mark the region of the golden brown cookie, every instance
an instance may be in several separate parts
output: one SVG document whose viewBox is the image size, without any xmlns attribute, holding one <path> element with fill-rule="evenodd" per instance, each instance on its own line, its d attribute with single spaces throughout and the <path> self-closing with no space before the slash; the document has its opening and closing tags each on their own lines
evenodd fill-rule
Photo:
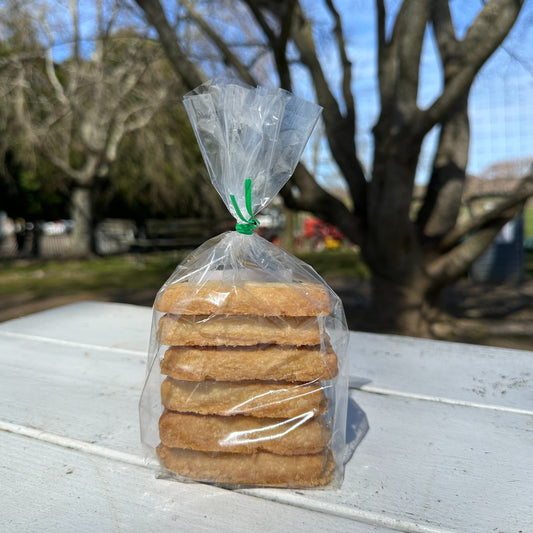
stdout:
<svg viewBox="0 0 533 533">
<path fill-rule="evenodd" d="M 327 403 L 321 384 L 317 381 L 308 384 L 296 383 L 253 381 L 230 382 L 204 381 L 199 382 L 176 380 L 167 377 L 161 385 L 161 396 L 163 405 L 167 408 L 174 411 L 221 415 L 225 416 L 242 415 L 273 418 L 289 418 L 308 413 L 315 416 L 325 411 Z"/>
<path fill-rule="evenodd" d="M 194 480 L 224 484 L 233 484 L 302 488 L 309 487 L 315 487 L 327 485 L 332 479 L 334 467 L 334 462 L 329 449 L 317 454 L 289 456 L 278 455 L 266 452 L 260 452 L 252 454 L 212 453 L 174 448 L 169 448 L 161 444 L 157 448 L 157 452 L 164 467 L 173 472 Z"/>
<path fill-rule="evenodd" d="M 317 317 L 262 317 L 250 315 L 214 315 L 210 316 L 198 315 L 164 315 L 159 322 L 158 340 L 161 344 L 171 346 L 246 346 L 258 344 L 287 344 L 299 346 L 320 344 L 321 339 L 321 333 Z"/>
<path fill-rule="evenodd" d="M 321 345 L 311 346 L 300 346 L 259 345 L 246 347 L 202 347 L 174 346 L 168 349 L 161 364 L 161 372 L 176 379 L 196 381 L 209 380 L 229 381 L 252 380 L 267 380 L 297 382 L 307 382 L 315 380 L 328 380 L 334 378 L 338 372 L 337 357 L 329 345 L 321 349 Z"/>
<path fill-rule="evenodd" d="M 329 294 L 326 287 L 320 284 L 308 282 L 304 283 L 259 282 L 255 281 L 239 281 L 238 285 L 228 284 L 221 281 L 210 280 L 203 283 L 183 282 L 172 284 L 158 294 L 154 306 L 157 311 L 179 315 L 212 315 L 210 314 L 281 316 L 313 316 L 329 314 L 331 310 L 331 304 Z"/>
<path fill-rule="evenodd" d="M 257 418 L 239 415 L 229 417 L 212 415 L 201 415 L 164 410 L 159 422 L 159 429 L 161 441 L 165 446 L 203 451 L 219 451 L 235 453 L 252 453 L 258 451 L 267 451 L 282 455 L 297 455 L 318 453 L 326 447 L 331 437 L 331 433 L 322 416 L 310 419 L 305 415 L 288 419 Z"/>
</svg>

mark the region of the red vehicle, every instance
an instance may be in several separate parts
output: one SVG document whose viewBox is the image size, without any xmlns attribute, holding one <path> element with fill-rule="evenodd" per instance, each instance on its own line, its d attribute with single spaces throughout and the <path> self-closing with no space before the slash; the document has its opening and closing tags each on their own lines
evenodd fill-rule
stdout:
<svg viewBox="0 0 533 533">
<path fill-rule="evenodd" d="M 324 222 L 316 217 L 307 217 L 304 222 L 304 237 L 310 240 L 313 249 L 317 250 L 321 250 L 325 248 L 336 248 L 341 244 L 345 237 L 335 226 Z"/>
</svg>

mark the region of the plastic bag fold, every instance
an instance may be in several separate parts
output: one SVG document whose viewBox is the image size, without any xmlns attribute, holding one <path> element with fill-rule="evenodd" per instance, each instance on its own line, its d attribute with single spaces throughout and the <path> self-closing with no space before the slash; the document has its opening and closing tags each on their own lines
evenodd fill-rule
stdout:
<svg viewBox="0 0 533 533">
<path fill-rule="evenodd" d="M 145 383 L 140 402 L 141 437 L 148 454 L 157 456 L 163 473 L 183 481 L 197 480 L 230 487 L 261 486 L 306 488 L 339 487 L 343 479 L 348 387 L 346 352 L 348 333 L 341 300 L 309 265 L 252 232 L 254 216 L 270 202 L 292 174 L 321 111 L 319 107 L 278 89 L 252 88 L 235 82 L 210 81 L 185 96 L 184 102 L 214 186 L 241 227 L 210 239 L 190 254 L 163 285 L 155 298 Z"/>
</svg>

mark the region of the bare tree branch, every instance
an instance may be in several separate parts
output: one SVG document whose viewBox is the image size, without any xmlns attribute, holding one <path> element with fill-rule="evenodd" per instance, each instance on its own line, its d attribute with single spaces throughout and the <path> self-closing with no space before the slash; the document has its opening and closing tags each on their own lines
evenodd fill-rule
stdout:
<svg viewBox="0 0 533 533">
<path fill-rule="evenodd" d="M 292 28 L 294 8 L 296 4 L 294 0 L 287 2 L 285 14 L 283 18 L 275 52 L 275 59 L 280 79 L 281 86 L 287 90 L 291 90 L 291 79 L 289 66 L 286 53 L 288 40 L 289 40 L 291 27 Z"/>
<path fill-rule="evenodd" d="M 468 30 L 464 39 L 458 43 L 457 58 L 458 69 L 446 82 L 442 93 L 422 115 L 417 127 L 418 133 L 422 135 L 428 132 L 434 125 L 443 120 L 459 99 L 467 93 L 479 69 L 498 47 L 506 36 L 516 20 L 524 0 L 490 0 L 483 8 Z"/>
<path fill-rule="evenodd" d="M 361 244 L 363 239 L 362 224 L 354 221 L 353 213 L 338 199 L 330 194 L 319 186 L 303 163 L 299 163 L 291 179 L 283 188 L 280 192 L 287 207 L 294 209 L 308 211 L 314 213 L 326 221 L 335 225 L 355 244 Z M 296 194 L 293 187 L 297 188 Z"/>
<path fill-rule="evenodd" d="M 438 258 L 427 267 L 427 274 L 432 278 L 438 281 L 439 286 L 444 286 L 452 281 L 456 279 L 467 271 L 487 248 L 497 235 L 505 224 L 512 216 L 495 218 L 482 228 L 473 236 L 455 247 L 446 254 Z"/>
<path fill-rule="evenodd" d="M 447 0 L 433 0 L 431 8 L 431 20 L 440 56 L 443 63 L 450 64 L 458 52 L 457 48 L 458 44 L 449 7 Z M 445 76 L 450 75 L 449 71 Z"/>
<path fill-rule="evenodd" d="M 51 163 L 59 169 L 67 176 L 73 180 L 78 184 L 82 186 L 88 186 L 91 180 L 95 175 L 97 171 L 98 158 L 93 155 L 88 155 L 85 160 L 84 164 L 79 168 L 75 168 L 64 158 L 58 156 L 57 151 L 52 147 L 51 149 L 47 144 L 42 144 L 39 149 L 44 153 Z"/>
<path fill-rule="evenodd" d="M 491 210 L 480 215 L 472 218 L 463 224 L 455 227 L 442 238 L 439 244 L 439 248 L 443 251 L 448 250 L 461 241 L 464 237 L 491 222 L 495 219 L 499 219 L 507 212 L 523 202 L 533 195 L 533 175 L 531 174 L 527 177 L 522 179 L 513 192 L 508 196 L 501 199 Z"/>
<path fill-rule="evenodd" d="M 446 121 L 441 127 L 437 148 L 434 158 L 431 176 L 427 186 L 423 204 L 419 211 L 416 222 L 421 236 L 422 241 L 439 239 L 455 225 L 460 208 L 466 177 L 466 167 L 468 159 L 470 132 L 467 108 L 467 100 L 465 96 L 450 114 Z"/>
<path fill-rule="evenodd" d="M 371 181 L 368 186 L 367 203 L 369 230 L 366 240 L 370 244 L 363 250 L 367 261 L 375 272 L 381 274 L 389 268 L 389 276 L 400 279 L 403 272 L 407 272 L 421 254 L 414 226 L 411 217 L 412 197 L 417 164 L 424 136 L 417 135 L 413 126 L 419 119 L 420 111 L 417 104 L 420 62 L 425 33 L 429 18 L 429 0 L 405 0 L 400 6 L 388 44 L 385 33 L 385 3 L 378 3 L 378 41 L 381 46 L 378 56 L 379 83 L 381 108 L 379 118 L 373 129 L 374 139 L 374 149 Z"/>
<path fill-rule="evenodd" d="M 100 30 L 99 31 L 100 39 L 105 41 L 110 37 L 112 29 L 115 25 L 119 12 L 120 0 L 114 0 L 112 9 L 107 21 L 104 21 Z"/>
<path fill-rule="evenodd" d="M 173 68 L 188 89 L 192 90 L 206 81 L 205 76 L 199 70 L 188 58 L 181 48 L 176 38 L 174 31 L 170 25 L 162 8 L 159 0 L 136 0 L 137 4 L 142 8 L 150 24 L 152 24 L 158 33 L 161 44 Z"/>
<path fill-rule="evenodd" d="M 72 25 L 74 32 L 74 36 L 73 45 L 74 43 L 73 57 L 75 62 L 79 63 L 81 58 L 80 49 L 80 25 L 78 7 L 78 0 L 70 0 L 70 12 L 72 19 Z"/>
<path fill-rule="evenodd" d="M 437 150 L 434 157 L 432 172 L 422 207 L 418 212 L 417 225 L 423 240 L 439 238 L 454 227 L 459 212 L 466 174 L 470 134 L 468 114 L 468 99 L 466 95 L 460 98 L 441 125 Z M 431 19 L 441 61 L 445 83 L 454 75 L 459 67 L 457 60 L 457 52 L 458 44 L 447 0 L 435 0 L 432 4 Z"/>
<path fill-rule="evenodd" d="M 244 82 L 250 85 L 257 85 L 257 82 L 243 63 L 239 59 L 236 55 L 232 53 L 230 49 L 225 42 L 213 29 L 198 13 L 190 2 L 186 0 L 182 0 L 182 3 L 193 21 L 194 21 L 219 50 L 227 64 L 232 66 Z"/>
<path fill-rule="evenodd" d="M 280 28 L 279 35 L 271 28 L 258 5 L 254 0 L 244 0 L 250 10 L 264 33 L 274 54 L 274 58 L 280 81 L 280 87 L 292 92 L 292 83 L 291 76 L 286 54 L 287 43 L 290 36 L 290 30 L 292 26 L 295 3 L 295 0 L 290 0 L 280 7 L 284 9 L 278 17 L 280 20 Z"/>
<path fill-rule="evenodd" d="M 54 90 L 57 99 L 62 105 L 67 105 L 68 101 L 66 97 L 62 86 L 57 77 L 54 66 L 52 54 L 52 49 L 45 50 L 44 64 L 45 62 L 45 70 L 49 80 Z"/>
<path fill-rule="evenodd" d="M 378 80 L 380 97 L 383 99 L 382 95 L 384 95 L 386 90 L 386 75 L 388 64 L 388 44 L 386 38 L 386 9 L 384 4 L 384 0 L 376 0 L 377 22 L 378 50 Z"/>
<path fill-rule="evenodd" d="M 65 105 L 67 102 L 64 89 L 56 75 L 55 67 L 52 54 L 53 36 L 47 21 L 43 16 L 42 25 L 49 39 L 49 46 L 47 46 L 44 52 L 44 63 L 45 69 L 48 79 L 54 90 L 57 99 L 61 104 Z M 37 58 L 41 60 L 41 57 Z"/>
<path fill-rule="evenodd" d="M 356 156 L 355 139 L 355 107 L 352 95 L 346 97 L 346 112 L 343 117 L 338 103 L 332 93 L 319 60 L 315 45 L 310 21 L 306 18 L 300 4 L 295 0 L 290 1 L 291 6 L 276 2 L 262 2 L 258 4 L 253 0 L 245 0 L 273 48 L 278 70 L 284 88 L 290 89 L 290 74 L 286 57 L 281 57 L 280 50 L 285 50 L 285 38 L 282 34 L 284 25 L 288 29 L 288 19 L 283 7 L 291 9 L 288 15 L 292 15 L 292 31 L 291 36 L 300 54 L 301 60 L 307 68 L 314 82 L 314 86 L 319 104 L 323 106 L 323 119 L 332 155 L 346 179 L 353 199 L 356 216 L 362 220 L 366 220 L 366 182 L 361 165 Z M 346 84 L 351 85 L 351 65 L 347 58 L 340 20 L 335 18 L 339 53 L 343 63 L 343 91 L 348 90 Z M 263 16 L 261 8 L 266 9 L 278 19 L 282 32 L 279 38 Z M 333 16 L 338 15 L 332 3 L 329 3 Z"/>
<path fill-rule="evenodd" d="M 387 77 L 386 83 L 390 84 L 393 92 L 389 94 L 389 90 L 385 94 L 386 98 L 394 97 L 396 109 L 409 121 L 413 120 L 417 111 L 417 97 L 418 93 L 420 60 L 426 28 L 429 18 L 429 0 L 404 0 L 396 19 L 388 49 L 390 72 L 391 76 Z"/>
<path fill-rule="evenodd" d="M 268 40 L 271 45 L 277 43 L 278 38 L 274 30 L 270 26 L 263 15 L 263 13 L 258 3 L 252 0 L 244 0 L 244 2 L 248 7 L 252 13 Z M 294 0 L 289 0 L 290 3 L 294 5 Z M 278 18 L 282 18 L 279 15 Z"/>
<path fill-rule="evenodd" d="M 342 88 L 343 98 L 346 108 L 345 117 L 345 121 L 354 125 L 354 135 L 356 122 L 354 98 L 351 85 L 352 77 L 352 64 L 347 56 L 346 49 L 346 45 L 343 31 L 341 18 L 334 6 L 332 0 L 325 0 L 335 22 L 334 30 L 338 51 L 340 57 L 342 69 Z"/>
<path fill-rule="evenodd" d="M 299 4 L 295 6 L 295 23 L 293 27 L 293 39 L 300 53 L 302 61 L 308 69 L 313 80 L 318 102 L 324 107 L 323 116 L 327 139 L 333 156 L 348 184 L 354 204 L 354 211 L 362 220 L 366 220 L 366 181 L 362 167 L 356 155 L 355 138 L 355 124 L 352 117 L 343 116 L 336 100 L 331 91 L 318 57 L 312 33 L 312 26 L 305 16 Z"/>
</svg>

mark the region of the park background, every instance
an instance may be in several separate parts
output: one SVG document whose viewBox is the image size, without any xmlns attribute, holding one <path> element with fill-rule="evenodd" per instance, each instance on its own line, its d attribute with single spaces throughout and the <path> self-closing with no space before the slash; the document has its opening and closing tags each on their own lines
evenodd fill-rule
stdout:
<svg viewBox="0 0 533 533">
<path fill-rule="evenodd" d="M 72 245 L 73 232 L 68 182 L 46 156 L 46 150 L 58 149 L 53 144 L 44 148 L 30 142 L 28 130 L 13 128 L 15 117 L 4 103 L 2 114 L 4 129 L 2 148 L 3 164 L 0 179 L 0 321 L 81 299 L 116 301 L 150 306 L 157 290 L 184 256 L 209 236 L 230 228 L 232 224 L 213 196 L 180 103 L 186 88 L 172 81 L 143 125 L 125 136 L 117 146 L 118 156 L 105 180 L 100 181 L 94 192 L 98 208 L 94 214 L 93 254 L 81 259 Z M 533 4 L 526 1 L 517 21 L 504 42 L 481 69 L 471 89 L 468 107 L 470 123 L 470 146 L 461 217 L 465 217 L 511 191 L 533 164 L 533 65 L 530 52 L 533 44 Z M 443 294 L 442 302 L 454 325 L 440 330 L 441 338 L 530 349 L 533 320 L 533 208 L 527 202 L 516 218 L 501 231 L 485 255 Z M 0 13 L 2 28 L 2 91 L 8 97 L 15 89 L 12 65 L 30 51 L 47 53 L 57 74 L 76 53 L 89 65 L 97 53 L 96 38 L 99 2 L 25 2 L 6 2 Z M 263 215 L 262 228 L 265 237 L 277 242 L 311 264 L 343 298 L 351 328 L 372 329 L 365 316 L 371 300 L 370 272 L 358 248 L 331 224 L 319 221 L 313 213 L 288 210 L 279 197 Z M 353 89 L 357 103 L 357 148 L 362 165 L 368 170 L 372 166 L 373 128 L 380 112 L 377 79 L 376 9 L 372 2 L 337 1 L 336 5 L 343 21 L 347 53 L 353 64 Z M 126 42 L 132 31 L 149 43 L 137 59 L 159 57 L 157 69 L 142 83 L 153 104 L 158 99 L 157 82 L 174 78 L 158 47 L 157 36 L 133 2 L 103 2 L 105 9 L 121 8 L 112 31 Z M 303 157 L 319 184 L 346 204 L 350 203 L 345 184 L 328 152 L 323 125 L 318 126 Z M 421 57 L 419 105 L 428 105 L 442 89 L 442 77 L 435 60 L 438 54 L 433 39 L 427 37 Z M 336 51 L 332 35 L 332 20 L 319 2 L 300 2 L 314 24 L 324 62 L 334 63 Z M 432 130 L 424 141 L 417 171 L 412 208 L 423 198 L 436 148 L 437 130 Z M 458 34 L 461 38 L 485 2 L 450 2 Z M 218 75 L 227 73 L 223 63 L 197 41 L 200 34 L 190 29 L 191 49 L 208 73 Z M 196 7 L 221 33 L 241 31 L 224 17 L 217 18 L 206 3 L 198 2 Z M 301 96 L 314 99 L 308 74 L 296 64 L 294 91 Z M 191 24 L 179 3 L 162 3 L 176 23 Z M 392 22 L 402 2 L 387 2 Z M 340 69 L 333 68 L 328 72 L 332 85 L 341 79 Z M 275 84 L 275 75 L 264 65 L 265 82 Z M 130 52 L 119 45 L 112 51 L 121 59 Z M 77 21 L 79 40 L 73 39 L 73 19 Z M 36 138 L 44 126 L 34 121 Z M 42 107 L 53 117 L 53 105 Z M 77 5 L 76 20 L 73 16 L 72 5 Z M 41 100 L 51 97 L 44 89 Z"/>
</svg>

